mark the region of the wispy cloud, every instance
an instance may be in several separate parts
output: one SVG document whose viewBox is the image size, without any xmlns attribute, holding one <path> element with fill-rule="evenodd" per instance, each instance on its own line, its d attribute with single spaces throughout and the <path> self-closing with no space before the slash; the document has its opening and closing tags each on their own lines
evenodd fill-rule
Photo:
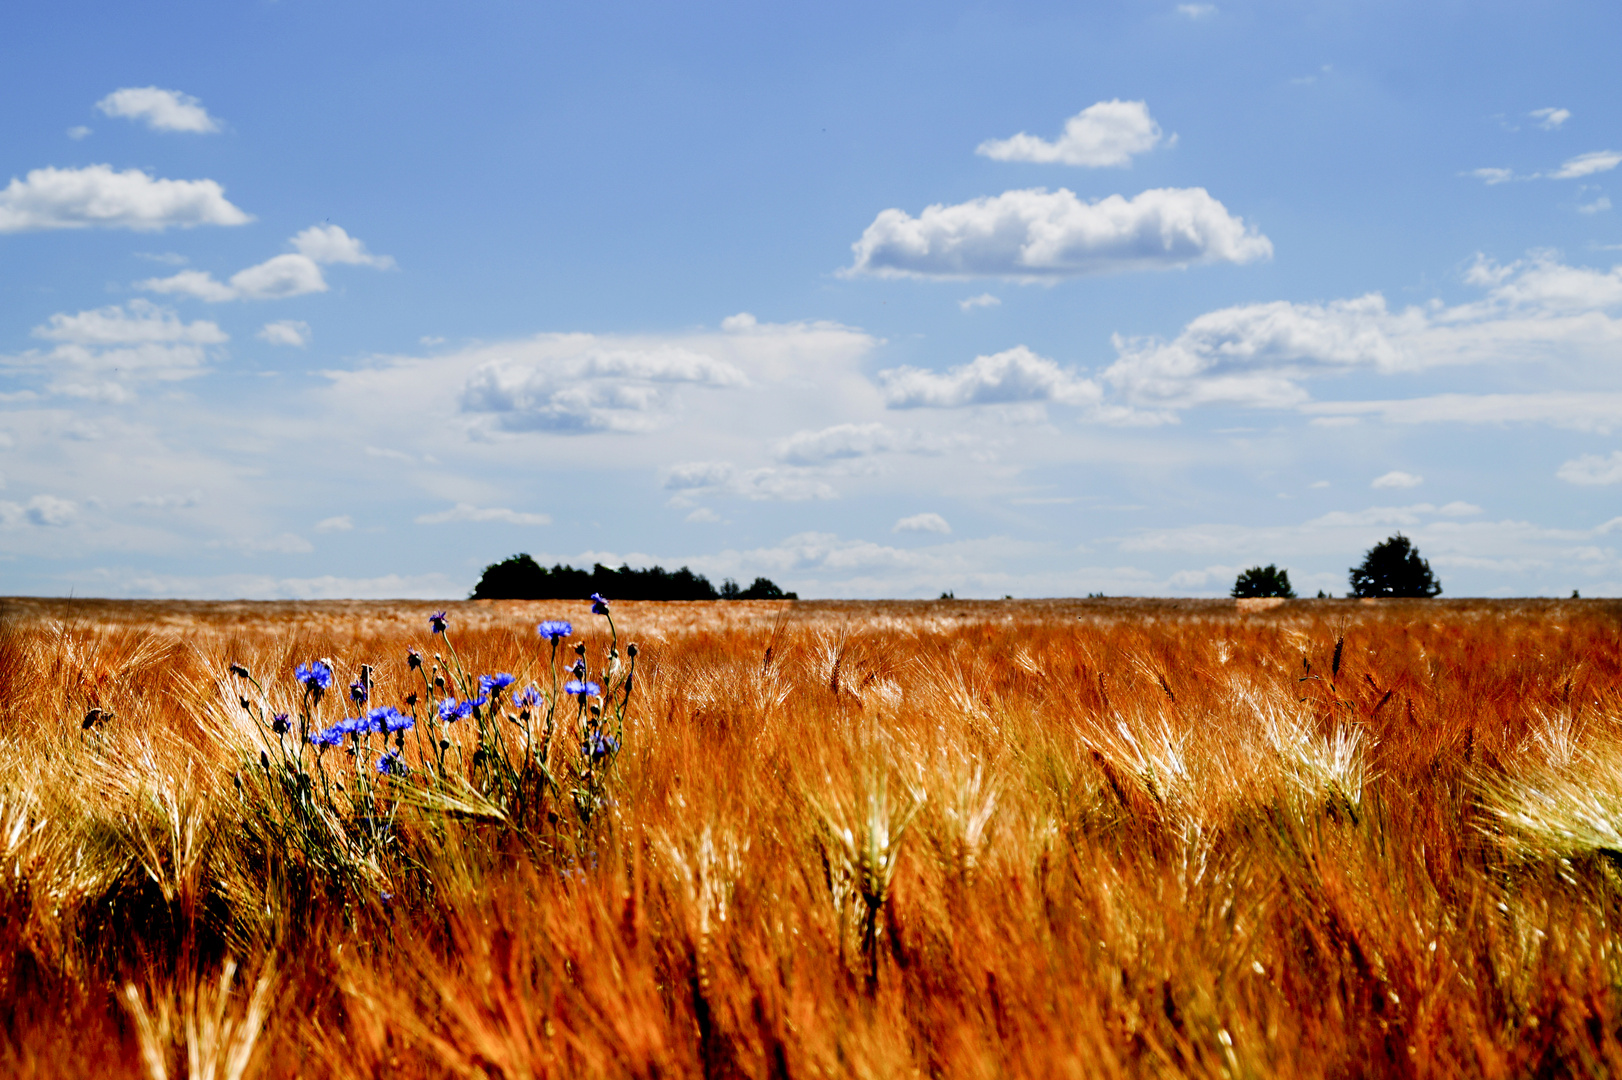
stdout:
<svg viewBox="0 0 1622 1080">
<path fill-rule="evenodd" d="M 1537 122 L 1538 126 L 1546 130 L 1555 130 L 1562 126 L 1572 115 L 1570 111 L 1564 108 L 1551 107 L 1532 110 L 1527 115 Z"/>
<path fill-rule="evenodd" d="M 414 519 L 418 524 L 481 523 L 495 523 L 530 526 L 543 526 L 551 523 L 551 518 L 545 514 L 523 512 L 497 507 L 483 508 L 464 503 L 459 503 L 444 511 L 420 515 Z"/>
<path fill-rule="evenodd" d="M 891 529 L 894 533 L 919 533 L 950 534 L 952 530 L 948 522 L 939 513 L 926 512 L 900 518 Z"/>
</svg>

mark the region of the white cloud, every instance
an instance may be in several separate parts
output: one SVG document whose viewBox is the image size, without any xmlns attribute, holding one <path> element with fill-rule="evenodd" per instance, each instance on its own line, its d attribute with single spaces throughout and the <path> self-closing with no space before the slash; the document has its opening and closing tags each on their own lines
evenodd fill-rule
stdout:
<svg viewBox="0 0 1622 1080">
<path fill-rule="evenodd" d="M 229 337 L 212 321 L 183 322 L 172 309 L 163 308 L 141 298 L 124 304 L 70 314 L 58 313 L 32 331 L 34 337 L 57 343 L 49 352 L 30 351 L 16 356 L 0 357 L 0 367 L 47 377 L 47 392 L 90 400 L 124 402 L 134 397 L 128 383 L 140 380 L 176 381 L 203 373 L 210 354 L 209 347 L 225 344 Z"/>
<path fill-rule="evenodd" d="M 443 524 L 460 522 L 479 523 L 496 523 L 531 526 L 539 526 L 551 524 L 549 515 L 516 511 L 506 508 L 480 508 L 467 503 L 459 503 L 451 508 L 443 511 L 418 516 L 415 521 L 420 524 Z"/>
<path fill-rule="evenodd" d="M 108 116 L 144 121 L 151 130 L 196 133 L 214 133 L 222 130 L 219 121 L 210 116 L 197 98 L 172 90 L 150 86 L 142 88 L 123 88 L 115 91 L 96 103 L 96 108 Z"/>
<path fill-rule="evenodd" d="M 26 524 L 41 527 L 62 527 L 72 524 L 78 514 L 78 506 L 72 501 L 46 494 L 33 496 L 25 504 L 0 500 L 0 527 L 11 528 Z"/>
<path fill-rule="evenodd" d="M 328 286 L 321 269 L 322 264 L 341 263 L 387 269 L 395 266 L 393 257 L 372 255 L 366 252 L 364 243 L 337 226 L 313 226 L 295 235 L 290 242 L 298 251 L 278 255 L 234 274 L 227 283 L 218 282 L 208 271 L 187 270 L 165 278 L 148 279 L 135 283 L 136 288 L 157 293 L 186 295 L 210 302 L 223 302 L 235 300 L 274 300 L 328 291 Z"/>
<path fill-rule="evenodd" d="M 338 515 L 323 519 L 314 526 L 315 531 L 324 533 L 331 532 L 351 531 L 354 527 L 351 515 Z"/>
<path fill-rule="evenodd" d="M 732 388 L 746 385 L 748 380 L 737 366 L 686 347 L 669 346 L 648 350 L 586 348 L 571 356 L 541 363 L 505 358 L 482 363 L 462 387 L 461 402 L 464 412 L 491 414 L 506 430 L 575 433 L 608 430 L 635 431 L 650 428 L 669 407 L 673 387 L 683 384 L 708 388 Z"/>
<path fill-rule="evenodd" d="M 135 283 L 136 288 L 156 293 L 186 295 L 210 302 L 223 302 L 235 300 L 272 300 L 328 291 L 328 286 L 318 265 L 303 254 L 282 254 L 238 272 L 226 283 L 221 283 L 206 271 L 186 270 L 167 278 L 148 279 Z"/>
<path fill-rule="evenodd" d="M 1002 301 L 998 297 L 989 293 L 984 293 L 979 295 L 958 301 L 960 309 L 967 312 L 977 308 L 1001 306 Z"/>
<path fill-rule="evenodd" d="M 52 315 L 44 325 L 34 328 L 32 335 L 47 340 L 90 346 L 102 346 L 159 342 L 174 342 L 201 345 L 223 344 L 229 339 L 216 323 L 204 320 L 184 323 L 174 311 L 141 299 L 133 299 L 125 306 L 112 306 L 70 314 L 62 313 Z"/>
<path fill-rule="evenodd" d="M 1370 487 L 1376 489 L 1407 489 L 1423 485 L 1423 477 L 1399 470 L 1393 470 L 1378 477 L 1371 482 Z"/>
<path fill-rule="evenodd" d="M 691 523 L 718 523 L 722 520 L 718 514 L 709 508 L 705 507 L 700 507 L 687 514 L 684 520 Z"/>
<path fill-rule="evenodd" d="M 78 141 L 84 139 L 93 133 L 91 128 L 83 125 L 79 125 L 68 129 L 66 133 L 69 138 Z"/>
<path fill-rule="evenodd" d="M 977 357 L 973 362 L 940 372 L 911 367 L 902 367 L 878 372 L 887 404 L 892 408 L 944 408 L 1024 402 L 1047 402 L 1080 407 L 1098 406 L 1103 396 L 1099 384 L 1021 346 L 995 354 Z"/>
<path fill-rule="evenodd" d="M 1126 166 L 1133 156 L 1147 152 L 1160 142 L 1163 133 L 1143 101 L 1123 101 L 1117 99 L 1095 103 L 1068 120 L 1062 135 L 1052 143 L 1022 132 L 1008 139 L 986 141 L 977 146 L 976 153 L 994 160 L 1039 163 L 1056 163 L 1092 167 Z"/>
<path fill-rule="evenodd" d="M 1569 179 L 1578 178 L 1612 170 L 1622 163 L 1622 152 L 1606 150 L 1587 153 L 1572 158 L 1563 163 L 1559 169 L 1548 175 L 1554 179 Z"/>
<path fill-rule="evenodd" d="M 260 339 L 274 345 L 297 347 L 301 348 L 307 346 L 311 337 L 311 331 L 308 323 L 297 320 L 281 320 L 265 324 L 256 336 Z"/>
<path fill-rule="evenodd" d="M 949 524 L 941 515 L 931 512 L 925 512 L 899 519 L 892 528 L 892 532 L 901 533 L 910 533 L 921 532 L 941 534 L 950 534 L 952 530 Z"/>
<path fill-rule="evenodd" d="M 1610 199 L 1602 195 L 1590 203 L 1578 205 L 1577 209 L 1579 213 L 1592 214 L 1609 210 L 1612 206 Z"/>
<path fill-rule="evenodd" d="M 1546 255 L 1503 266 L 1478 259 L 1466 280 L 1487 290 L 1484 300 L 1448 308 L 1438 303 L 1391 312 L 1380 294 L 1323 303 L 1272 302 L 1221 309 L 1196 317 L 1174 340 L 1114 338 L 1119 359 L 1103 373 L 1103 380 L 1137 404 L 1179 408 L 1219 402 L 1278 408 L 1306 405 L 1309 395 L 1301 383 L 1310 377 L 1368 371 L 1381 373 L 1414 372 L 1445 365 L 1603 359 L 1622 346 L 1622 323 L 1605 312 L 1622 304 L 1622 266 L 1608 272 L 1567 266 Z M 1340 410 L 1342 415 L 1382 411 L 1381 404 L 1367 403 Z"/>
<path fill-rule="evenodd" d="M 201 225 L 240 226 L 253 218 L 226 200 L 221 185 L 212 180 L 180 180 L 156 179 L 136 168 L 117 173 L 109 165 L 93 165 L 76 169 L 43 168 L 31 170 L 23 181 L 15 178 L 0 193 L 0 233 L 93 227 L 156 231 L 171 227 L 189 228 Z"/>
<path fill-rule="evenodd" d="M 1193 20 L 1199 20 L 1214 16 L 1218 10 L 1214 4 L 1208 3 L 1181 3 L 1175 9 L 1178 14 Z"/>
<path fill-rule="evenodd" d="M 1548 107 L 1531 111 L 1527 115 L 1537 121 L 1539 126 L 1545 130 L 1553 130 L 1559 128 L 1571 115 L 1570 111 L 1564 108 Z"/>
<path fill-rule="evenodd" d="M 369 266 L 379 269 L 392 269 L 397 265 L 391 256 L 370 254 L 362 241 L 349 235 L 343 228 L 335 225 L 317 225 L 306 229 L 294 236 L 291 242 L 299 253 L 317 263 L 326 264 L 338 263 Z"/>
<path fill-rule="evenodd" d="M 1556 474 L 1558 478 L 1572 484 L 1592 486 L 1622 483 L 1622 451 L 1614 451 L 1608 456 L 1586 454 L 1562 464 Z"/>
<path fill-rule="evenodd" d="M 935 454 L 942 453 L 948 444 L 947 440 L 930 436 L 908 429 L 896 429 L 877 422 L 859 424 L 840 424 L 818 430 L 801 431 L 777 443 L 772 450 L 777 460 L 796 465 L 815 465 L 834 460 L 861 458 L 882 453 Z"/>
<path fill-rule="evenodd" d="M 1501 184 L 1516 179 L 1512 169 L 1497 167 L 1483 167 L 1472 170 L 1465 175 L 1473 176 L 1482 180 L 1489 185 Z"/>
<path fill-rule="evenodd" d="M 664 483 L 665 489 L 679 492 L 674 505 L 692 505 L 685 500 L 698 495 L 728 495 L 756 501 L 799 501 L 837 498 L 837 493 L 829 484 L 802 469 L 765 467 L 743 470 L 728 462 L 710 461 L 680 463 L 668 469 Z"/>
<path fill-rule="evenodd" d="M 1224 262 L 1245 263 L 1271 257 L 1272 243 L 1232 214 L 1203 188 L 1147 190 L 1129 200 L 1117 194 L 1086 203 L 1069 190 L 1025 189 L 954 205 L 932 204 L 916 218 L 899 209 L 884 209 L 854 245 L 855 263 L 841 273 L 896 277 L 951 278 L 994 276 L 1033 281 Z"/>
</svg>

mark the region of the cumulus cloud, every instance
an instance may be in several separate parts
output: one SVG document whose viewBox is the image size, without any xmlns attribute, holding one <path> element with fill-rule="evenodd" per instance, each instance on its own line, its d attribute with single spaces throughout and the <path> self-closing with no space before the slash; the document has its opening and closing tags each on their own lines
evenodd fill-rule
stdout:
<svg viewBox="0 0 1622 1080">
<path fill-rule="evenodd" d="M 505 430 L 579 433 L 610 430 L 631 431 L 648 429 L 668 407 L 673 387 L 683 384 L 709 388 L 740 387 L 748 382 L 742 371 L 732 364 L 688 348 L 668 346 L 646 350 L 588 348 L 573 356 L 544 360 L 497 359 L 480 364 L 463 387 L 460 404 L 465 412 L 491 414 Z"/>
<path fill-rule="evenodd" d="M 1516 178 L 1512 169 L 1498 167 L 1484 167 L 1471 170 L 1465 174 L 1483 180 L 1488 186 L 1508 182 Z"/>
<path fill-rule="evenodd" d="M 1177 5 L 1175 10 L 1179 14 L 1192 20 L 1200 20 L 1214 16 L 1218 10 L 1214 4 L 1208 3 L 1184 3 Z"/>
<path fill-rule="evenodd" d="M 66 133 L 69 138 L 78 141 L 82 140 L 92 134 L 92 129 L 87 126 L 79 125 L 68 129 Z"/>
<path fill-rule="evenodd" d="M 39 494 L 23 503 L 0 500 L 0 526 L 9 528 L 30 525 L 40 527 L 64 527 L 72 524 L 78 514 L 78 505 L 72 501 L 47 494 Z"/>
<path fill-rule="evenodd" d="M 985 293 L 958 301 L 960 309 L 966 312 L 977 308 L 1001 306 L 1002 301 L 998 297 L 989 293 Z"/>
<path fill-rule="evenodd" d="M 134 397 L 128 383 L 143 380 L 173 381 L 204 373 L 212 346 L 223 345 L 229 338 L 214 321 L 185 322 L 172 310 L 138 298 L 122 304 L 70 314 L 58 312 L 31 332 L 37 338 L 56 343 L 48 352 L 30 351 L 17 356 L 0 358 L 0 365 L 20 372 L 44 375 L 48 393 L 121 403 Z"/>
<path fill-rule="evenodd" d="M 365 245 L 336 226 L 316 226 L 298 233 L 290 242 L 299 251 L 279 255 L 240 271 L 223 284 L 206 271 L 186 270 L 169 277 L 147 279 L 136 283 L 135 288 L 162 294 L 186 295 L 209 302 L 223 302 L 235 300 L 274 300 L 327 291 L 329 287 L 320 268 L 322 264 L 343 263 L 386 269 L 395 266 L 392 257 L 371 255 L 365 251 Z"/>
<path fill-rule="evenodd" d="M 1572 116 L 1568 109 L 1553 107 L 1548 107 L 1531 111 L 1528 116 L 1537 121 L 1538 126 L 1546 130 L 1558 129 Z"/>
<path fill-rule="evenodd" d="M 1608 485 L 1622 483 L 1622 451 L 1614 451 L 1608 456 L 1586 454 L 1562 464 L 1556 474 L 1558 478 L 1569 483 L 1586 486 Z"/>
<path fill-rule="evenodd" d="M 1091 167 L 1126 166 L 1134 156 L 1152 150 L 1162 139 L 1161 129 L 1151 116 L 1145 102 L 1113 99 L 1091 105 L 1067 121 L 1062 135 L 1052 142 L 1022 132 L 1008 139 L 986 141 L 977 146 L 976 153 L 994 160 L 1039 163 L 1055 163 Z"/>
<path fill-rule="evenodd" d="M 1197 317 L 1173 340 L 1114 338 L 1118 359 L 1102 375 L 1103 380 L 1135 404 L 1177 408 L 1222 402 L 1262 407 L 1306 406 L 1309 396 L 1302 383 L 1310 377 L 1364 372 L 1415 372 L 1442 365 L 1525 362 L 1607 357 L 1622 345 L 1622 323 L 1605 313 L 1622 303 L 1622 266 L 1606 271 L 1567 266 L 1547 255 L 1505 265 L 1478 260 L 1466 280 L 1486 291 L 1482 300 L 1449 308 L 1438 303 L 1391 311 L 1380 294 L 1323 303 L 1268 302 L 1221 309 Z M 1348 413 L 1382 411 L 1379 404 L 1349 408 Z"/>
<path fill-rule="evenodd" d="M 1080 407 L 1098 406 L 1103 396 L 1100 385 L 1021 345 L 996 354 L 977 356 L 973 362 L 940 372 L 907 366 L 882 371 L 878 374 L 887 405 L 892 408 L 943 408 L 1028 402 L 1047 402 Z"/>
<path fill-rule="evenodd" d="M 1375 489 L 1405 489 L 1420 486 L 1423 482 L 1423 477 L 1399 470 L 1393 470 L 1382 475 L 1373 480 L 1370 486 Z"/>
<path fill-rule="evenodd" d="M 391 256 L 370 254 L 361 240 L 351 236 L 341 227 L 334 225 L 318 225 L 305 229 L 293 237 L 291 242 L 298 252 L 317 263 L 324 264 L 338 263 L 369 266 L 379 269 L 392 269 L 397 265 Z"/>
<path fill-rule="evenodd" d="M 351 515 L 338 515 L 323 519 L 314 526 L 316 532 L 334 532 L 351 531 L 354 527 Z"/>
<path fill-rule="evenodd" d="M 933 204 L 915 218 L 899 208 L 882 211 L 853 246 L 855 261 L 844 273 L 886 277 L 965 278 L 992 276 L 1034 281 L 1225 262 L 1243 264 L 1272 256 L 1271 241 L 1233 215 L 1203 188 L 1148 190 L 1130 199 L 1117 195 L 1086 203 L 1066 188 L 1051 192 L 1041 188 L 1017 190 L 956 205 Z"/>
<path fill-rule="evenodd" d="M 925 533 L 950 534 L 952 530 L 949 524 L 941 515 L 931 512 L 925 512 L 899 519 L 892 528 L 893 533 Z"/>
<path fill-rule="evenodd" d="M 552 522 L 549 515 L 516 511 L 508 508 L 480 508 L 467 503 L 458 503 L 449 509 L 416 517 L 415 521 L 420 524 L 442 524 L 462 522 L 477 523 L 496 523 L 532 526 L 548 525 Z"/>
<path fill-rule="evenodd" d="M 226 200 L 221 185 L 212 180 L 159 180 L 136 168 L 117 173 L 108 165 L 93 165 L 75 169 L 42 168 L 30 171 L 24 179 L 13 178 L 0 193 L 0 233 L 79 228 L 123 228 L 139 231 L 157 231 L 171 227 L 187 228 L 203 225 L 235 226 L 250 222 L 252 217 Z"/>
<path fill-rule="evenodd" d="M 144 122 L 151 130 L 205 134 L 221 131 L 221 125 L 217 119 L 210 116 L 197 98 L 177 91 L 150 86 L 124 88 L 114 91 L 96 103 L 96 108 L 106 115 Z"/>
<path fill-rule="evenodd" d="M 160 294 L 183 295 L 210 302 L 223 302 L 237 300 L 271 300 L 327 291 L 328 287 L 320 269 L 312 259 L 300 254 L 283 254 L 238 272 L 225 283 L 219 282 L 207 271 L 186 270 L 166 278 L 145 279 L 136 283 L 135 288 Z"/>
<path fill-rule="evenodd" d="M 678 492 L 674 505 L 691 505 L 690 497 L 702 495 L 728 495 L 756 501 L 796 501 L 837 498 L 837 492 L 823 480 L 802 469 L 766 467 L 744 470 L 728 462 L 682 462 L 668 469 L 664 483 L 665 489 Z"/>
<path fill-rule="evenodd" d="M 274 345 L 304 348 L 310 342 L 311 332 L 308 323 L 297 320 L 281 320 L 265 324 L 256 336 L 260 339 Z"/>
<path fill-rule="evenodd" d="M 875 422 L 861 424 L 845 423 L 817 430 L 798 432 L 776 444 L 773 455 L 779 460 L 794 465 L 816 465 L 836 460 L 860 458 L 882 453 L 937 454 L 944 452 L 948 441 L 908 429 L 897 429 Z"/>
</svg>

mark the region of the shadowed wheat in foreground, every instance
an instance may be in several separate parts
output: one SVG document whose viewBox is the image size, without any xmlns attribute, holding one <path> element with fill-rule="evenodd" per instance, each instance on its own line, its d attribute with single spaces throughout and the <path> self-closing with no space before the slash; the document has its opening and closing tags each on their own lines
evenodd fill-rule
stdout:
<svg viewBox="0 0 1622 1080">
<path fill-rule="evenodd" d="M 1608 1075 L 1622 1067 L 1622 960 L 1612 930 L 1622 913 L 1622 608 L 1602 602 L 1296 602 L 1262 611 L 1204 602 L 614 604 L 612 622 L 578 603 L 453 604 L 443 618 L 428 604 L 184 604 L 6 600 L 0 649 L 0 1072 L 27 1076 L 1083 1076 Z"/>
</svg>

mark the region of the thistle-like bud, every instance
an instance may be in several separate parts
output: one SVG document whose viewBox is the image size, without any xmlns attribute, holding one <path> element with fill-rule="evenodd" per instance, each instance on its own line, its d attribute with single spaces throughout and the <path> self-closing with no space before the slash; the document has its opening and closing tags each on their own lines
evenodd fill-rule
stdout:
<svg viewBox="0 0 1622 1080">
<path fill-rule="evenodd" d="M 233 661 L 228 668 L 230 674 L 242 678 L 249 678 L 250 674 L 249 670 L 241 664 Z"/>
</svg>

